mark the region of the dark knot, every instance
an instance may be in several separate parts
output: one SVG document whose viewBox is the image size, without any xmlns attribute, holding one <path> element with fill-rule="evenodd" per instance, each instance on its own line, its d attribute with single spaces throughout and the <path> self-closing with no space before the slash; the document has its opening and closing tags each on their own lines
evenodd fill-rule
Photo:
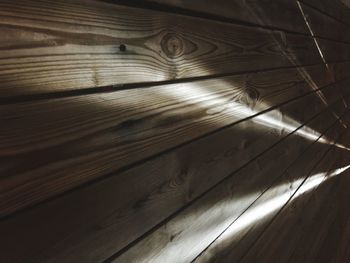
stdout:
<svg viewBox="0 0 350 263">
<path fill-rule="evenodd" d="M 181 56 L 183 52 L 183 43 L 182 39 L 178 37 L 175 33 L 169 33 L 165 35 L 161 41 L 161 47 L 163 51 L 166 55 L 167 57 L 174 58 Z"/>
</svg>

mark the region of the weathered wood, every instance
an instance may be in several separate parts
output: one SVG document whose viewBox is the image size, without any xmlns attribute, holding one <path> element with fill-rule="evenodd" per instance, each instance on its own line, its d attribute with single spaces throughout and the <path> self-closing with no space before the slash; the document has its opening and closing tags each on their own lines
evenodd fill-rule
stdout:
<svg viewBox="0 0 350 263">
<path fill-rule="evenodd" d="M 215 134 L 204 138 L 162 155 L 129 170 L 97 183 L 85 187 L 46 203 L 3 220 L 0 225 L 2 234 L 0 242 L 5 252 L 0 255 L 2 260 L 14 262 L 28 262 L 29 257 L 32 261 L 73 262 L 80 260 L 86 262 L 97 262 L 107 258 L 147 231 L 214 185 L 226 176 L 233 172 L 291 132 L 291 127 L 295 129 L 325 107 L 316 96 L 313 94 L 298 100 L 287 104 L 280 108 L 257 117 L 247 120 Z M 319 135 L 315 131 L 305 128 L 303 133 L 296 133 L 301 137 L 308 133 L 311 141 Z M 288 118 L 288 113 L 299 118 L 297 123 Z M 21 247 L 21 253 L 12 253 L 15 248 Z M 322 128 L 323 121 L 316 129 Z M 30 221 L 31 228 L 26 227 Z M 33 235 L 37 241 L 33 242 Z"/>
<path fill-rule="evenodd" d="M 291 69 L 258 73 L 179 84 L 150 87 L 107 93 L 23 103 L 0 106 L 1 122 L 7 124 L 0 127 L 1 142 L 0 147 L 0 170 L 2 175 L 0 179 L 0 215 L 5 216 L 17 210 L 63 192 L 94 179 L 111 173 L 166 150 L 205 135 L 225 126 L 232 124 L 298 96 L 304 95 L 313 90 L 310 84 L 306 82 L 298 71 Z M 323 78 L 324 67 L 302 68 L 310 73 L 312 79 L 321 85 L 331 81 Z M 339 98 L 339 93 L 331 86 L 325 86 L 321 90 L 330 104 Z M 294 118 L 293 112 L 286 112 Z M 295 121 L 300 121 L 297 115 Z"/>
<path fill-rule="evenodd" d="M 297 34 L 290 34 L 277 31 L 219 22 L 185 16 L 121 6 L 101 1 L 89 0 L 44 1 L 24 0 L 15 1 L 3 0 L 0 3 L 0 28 L 3 36 L 0 40 L 0 65 L 1 97 L 72 90 L 118 84 L 162 81 L 205 76 L 216 74 L 230 74 L 239 72 L 299 65 L 323 63 L 310 37 Z"/>
<path fill-rule="evenodd" d="M 273 231 L 279 229 L 274 227 L 280 225 L 274 220 L 263 234 L 249 251 L 242 262 L 253 262 L 251 261 L 258 257 L 260 262 L 271 262 L 271 259 L 277 256 L 280 258 L 281 262 L 287 262 L 290 254 L 295 246 L 293 246 L 293 237 L 297 237 L 297 229 L 294 230 L 293 224 L 288 225 L 291 236 L 291 245 L 286 244 L 284 248 L 279 244 L 280 238 L 286 230 L 279 230 L 278 234 Z M 308 257 L 308 256 L 318 252 L 320 242 L 322 244 L 323 236 L 327 233 L 330 223 L 329 219 L 332 218 L 333 211 L 328 211 L 317 220 L 318 222 L 313 222 L 314 226 L 304 229 L 306 236 L 312 232 L 317 232 L 313 239 L 307 239 L 312 242 L 307 242 L 308 246 L 308 249 L 303 248 L 303 253 L 309 254 L 307 257 L 295 258 L 296 259 L 301 259 L 301 262 L 317 262 Z M 337 164 L 328 174 L 315 178 L 318 174 L 314 173 L 307 179 L 294 198 L 299 199 L 306 202 L 311 192 L 316 191 L 317 184 L 325 184 L 329 183 L 325 178 L 332 176 L 336 176 L 337 168 L 344 168 L 344 165 Z M 298 212 L 295 201 L 282 209 L 282 213 L 278 214 L 277 218 L 288 219 Z M 337 161 L 334 157 L 339 155 L 332 153 L 325 158 L 320 165 L 326 167 Z M 299 192 L 303 192 L 303 186 L 309 189 L 308 184 L 314 186 L 302 195 L 298 194 Z M 272 255 L 271 247 L 275 247 L 277 252 L 273 255 Z M 324 228 L 319 228 L 322 224 L 326 224 L 328 227 Z M 301 247 L 304 243 L 302 242 L 296 245 Z M 271 245 L 269 249 L 267 246 L 268 241 Z M 328 195 L 327 198 L 332 199 L 332 195 Z M 323 205 L 327 207 L 327 200 Z M 299 220 L 298 224 L 302 224 L 302 220 Z M 282 254 L 278 249 L 284 250 Z M 328 261 L 318 261 L 321 262 L 330 262 Z M 290 262 L 299 262 L 293 260 Z M 285 224 L 283 228 L 287 228 Z M 312 212 L 312 207 L 309 211 Z M 302 218 L 308 214 L 306 213 Z"/>
<path fill-rule="evenodd" d="M 138 5 L 145 3 L 156 3 L 164 6 L 174 7 L 205 14 L 210 14 L 216 16 L 211 19 L 226 18 L 230 20 L 235 20 L 260 26 L 266 26 L 291 31 L 307 34 L 309 33 L 299 9 L 298 8 L 296 1 L 284 0 L 275 1 L 271 0 L 248 0 L 250 1 L 242 0 L 229 1 L 221 0 L 193 0 L 189 1 L 169 0 L 149 0 L 137 1 L 125 1 L 125 3 Z"/>
<path fill-rule="evenodd" d="M 247 210 L 236 220 L 230 226 L 195 262 L 205 262 L 217 260 L 221 262 L 239 262 L 265 228 L 283 206 L 292 196 L 297 190 L 306 176 L 311 172 L 313 174 L 320 172 L 327 171 L 333 162 L 322 162 L 322 157 L 329 149 L 325 148 L 321 149 L 319 144 L 315 143 L 306 151 L 281 175 L 274 181 L 273 185 L 256 200 L 252 206 Z M 337 126 L 328 132 L 337 133 Z M 319 164 L 316 168 L 314 167 L 317 163 Z"/>
</svg>

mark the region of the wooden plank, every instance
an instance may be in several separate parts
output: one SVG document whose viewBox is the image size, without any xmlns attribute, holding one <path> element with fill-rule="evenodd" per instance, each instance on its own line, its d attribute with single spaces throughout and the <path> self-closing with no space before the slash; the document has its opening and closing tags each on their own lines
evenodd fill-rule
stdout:
<svg viewBox="0 0 350 263">
<path fill-rule="evenodd" d="M 297 227 L 294 227 L 293 236 L 297 236 L 297 246 L 294 247 L 293 253 L 287 262 L 296 262 L 295 260 L 300 260 L 304 259 L 310 262 L 331 262 L 337 249 L 337 247 L 341 245 L 339 239 L 344 229 L 344 225 L 350 213 L 348 206 L 348 202 L 350 198 L 348 189 L 350 181 L 346 178 L 350 177 L 348 171 L 343 174 L 339 174 L 334 180 L 332 187 L 328 193 L 324 193 L 325 189 L 319 189 L 312 198 L 304 209 L 302 210 L 303 214 L 299 214 L 298 223 Z M 299 248 L 308 246 L 308 249 L 303 251 Z M 313 214 L 314 207 L 318 208 Z M 305 231 L 299 233 L 299 229 Z M 347 165 L 349 165 L 349 160 L 347 160 Z"/>
<path fill-rule="evenodd" d="M 345 62 L 346 63 L 328 63 L 328 68 L 331 72 L 335 82 L 336 81 L 337 81 L 345 79 L 348 75 L 348 66 L 350 66 L 350 64 Z"/>
<path fill-rule="evenodd" d="M 299 72 L 309 84 L 313 89 L 317 89 L 319 87 L 323 85 L 319 83 L 327 83 L 329 80 L 329 83 L 333 83 L 335 89 L 338 90 L 338 94 L 342 97 L 346 94 L 349 89 L 347 83 L 340 81 L 346 79 L 348 75 L 348 69 L 350 65 L 349 62 L 345 62 L 341 63 L 329 63 L 326 65 L 324 65 L 324 69 L 323 78 L 321 82 L 319 76 L 320 72 L 312 70 L 310 67 L 302 67 L 296 68 Z M 327 91 L 319 92 L 320 99 L 324 100 L 326 104 L 328 100 L 333 100 L 329 96 L 333 95 L 328 93 L 333 91 L 329 90 Z M 343 104 L 346 106 L 350 104 L 344 100 Z M 339 109 L 335 109 L 335 113 L 336 111 L 338 116 L 339 114 Z"/>
<path fill-rule="evenodd" d="M 341 64 L 335 63 L 328 63 L 327 66 L 327 70 L 329 72 L 325 74 L 331 75 L 331 79 L 333 79 L 334 85 L 335 87 L 343 98 L 343 103 L 347 108 L 350 103 L 349 99 L 345 100 L 344 96 L 347 92 L 349 90 L 349 86 L 343 82 L 344 83 L 342 83 L 338 81 L 344 79 L 348 75 L 348 71 L 347 66 L 344 66 L 348 63 L 339 63 Z M 350 127 L 350 125 L 347 126 Z"/>
<path fill-rule="evenodd" d="M 271 259 L 277 256 L 281 262 L 330 262 L 328 261 L 315 261 L 315 258 L 309 256 L 319 252 L 320 246 L 322 243 L 325 235 L 331 227 L 331 223 L 330 219 L 334 217 L 334 211 L 338 209 L 334 206 L 333 209 L 323 210 L 323 208 L 329 207 L 329 202 L 333 203 L 342 201 L 332 198 L 332 192 L 328 193 L 321 207 L 324 213 L 321 217 L 313 218 L 312 223 L 308 228 L 302 228 L 305 240 L 300 240 L 300 243 L 294 240 L 298 235 L 298 227 L 305 227 L 303 219 L 307 219 L 308 213 L 313 212 L 311 205 L 317 206 L 317 202 L 322 200 L 314 199 L 315 201 L 305 208 L 304 213 L 300 216 L 298 221 L 294 225 L 292 220 L 298 212 L 298 203 L 307 203 L 308 199 L 313 198 L 317 198 L 316 196 L 310 197 L 310 193 L 321 191 L 329 185 L 331 191 L 337 193 L 337 185 L 340 191 L 339 186 L 335 177 L 330 183 L 329 178 L 336 176 L 342 171 L 344 167 L 349 165 L 348 161 L 347 164 L 339 163 L 325 175 L 321 174 L 313 174 L 305 182 L 298 192 L 303 192 L 307 188 L 305 193 L 300 193 L 295 197 L 296 201 L 285 207 L 264 233 L 254 245 L 242 262 L 250 262 L 254 258 L 260 258 L 260 262 L 271 262 Z M 289 234 L 288 236 L 291 240 L 291 244 L 286 244 L 282 247 L 278 242 L 282 240 L 282 236 L 286 237 L 285 232 L 287 232 L 285 224 L 283 231 L 280 222 L 276 219 L 280 219 L 289 224 Z M 333 156 L 340 156 L 336 153 L 332 152 L 324 161 L 321 165 L 326 166 L 337 161 Z M 294 248 L 303 251 L 301 257 L 289 257 L 292 253 Z M 272 250 L 276 251 L 275 255 L 272 255 Z M 317 233 L 312 238 L 312 232 Z M 270 247 L 266 246 L 269 241 Z M 274 231 L 279 231 L 278 234 Z M 312 188 L 308 186 L 310 184 Z M 335 195 L 339 197 L 340 195 Z"/>
<path fill-rule="evenodd" d="M 294 248 L 292 256 L 288 260 L 288 262 L 295 262 L 302 258 L 306 262 L 329 262 L 335 259 L 337 249 L 343 245 L 348 246 L 346 239 L 344 245 L 340 240 L 346 226 L 350 212 L 348 205 L 350 198 L 350 194 L 347 189 L 349 185 L 349 169 L 347 171 L 334 177 L 335 185 L 329 194 L 322 195 L 322 193 L 317 193 L 317 196 L 313 197 L 304 209 L 304 213 L 298 221 L 298 227 L 299 233 L 293 230 L 293 236 L 297 237 L 296 243 L 299 245 Z M 338 167 L 345 167 L 350 165 L 349 155 L 342 155 L 338 160 Z M 333 262 L 348 262 L 345 258 L 342 261 L 340 258 Z M 303 251 L 299 248 L 307 245 L 308 249 Z M 313 214 L 311 208 L 318 207 Z M 345 138 L 349 141 L 349 131 Z"/>
<path fill-rule="evenodd" d="M 350 11 L 337 1 L 321 0 L 323 1 L 304 0 L 305 4 L 301 3 L 300 4 L 305 14 L 311 28 L 316 37 L 317 42 L 324 58 L 327 63 L 334 61 L 347 60 L 350 56 L 350 44 L 331 41 L 319 38 L 318 36 L 332 38 L 339 41 L 349 42 L 350 38 L 348 36 L 347 32 L 349 32 L 350 20 Z M 320 12 L 326 13 L 324 15 Z"/>
<path fill-rule="evenodd" d="M 312 92 L 312 88 L 295 69 L 288 69 L 185 83 L 142 88 L 114 92 L 32 102 L 4 105 L 0 107 L 1 122 L 6 124 L 0 128 L 1 141 L 0 146 L 1 151 L 0 170 L 2 174 L 0 188 L 0 215 L 5 216 L 17 210 L 68 190 L 99 177 L 112 173 L 152 156 L 215 131 L 225 126 L 230 125 L 298 96 Z M 312 75 L 316 83 L 324 84 L 331 81 L 323 78 L 324 67 L 310 67 L 305 69 Z M 319 91 L 325 93 L 330 104 L 340 95 L 329 85 Z"/>
<path fill-rule="evenodd" d="M 312 94 L 301 99 L 286 104 L 280 108 L 247 120 L 210 136 L 196 141 L 157 157 L 131 169 L 99 182 L 87 186 L 31 209 L 3 219 L 0 225 L 0 244 L 4 249 L 0 256 L 0 261 L 21 262 L 29 258 L 34 261 L 67 262 L 100 262 L 122 248 L 197 197 L 224 178 L 283 138 L 299 125 L 316 116 L 325 107 L 316 96 Z M 312 140 L 320 134 L 305 127 L 297 133 L 301 137 L 305 136 Z M 298 117 L 298 124 L 287 118 L 288 114 Z M 21 247 L 21 253 L 13 253 L 17 247 Z M 319 128 L 326 122 L 322 121 Z M 31 239 L 35 236 L 36 242 Z M 26 227 L 30 223 L 30 228 Z"/>
<path fill-rule="evenodd" d="M 341 262 L 346 263 L 350 256 L 350 238 L 349 240 L 350 232 L 350 217 L 349 217 L 346 225 L 343 229 L 342 237 L 340 241 L 337 243 L 339 244 L 338 249 L 335 256 L 334 257 L 335 262 Z"/>
<path fill-rule="evenodd" d="M 241 262 L 242 258 L 254 243 L 257 238 L 263 232 L 265 228 L 283 206 L 299 187 L 306 176 L 311 172 L 314 174 L 324 169 L 328 170 L 331 162 L 327 162 L 322 166 L 314 169 L 314 166 L 321 160 L 323 155 L 329 150 L 329 147 L 320 148 L 320 144 L 316 143 L 306 151 L 289 167 L 283 173 L 278 179 L 274 181 L 273 185 L 265 192 L 236 220 L 230 226 L 195 262 L 206 262 L 210 259 L 215 259 L 221 262 Z M 334 134 L 338 134 L 337 125 L 333 129 L 328 131 Z"/>
<path fill-rule="evenodd" d="M 297 5 L 296 1 L 284 0 L 275 1 L 271 0 L 252 0 L 248 1 L 242 0 L 231 1 L 219 0 L 194 0 L 190 1 L 168 0 L 149 0 L 145 1 L 126 1 L 127 4 L 132 4 L 137 5 L 155 3 L 161 6 L 175 7 L 183 10 L 187 10 L 201 13 L 206 14 L 214 15 L 213 19 L 225 18 L 231 20 L 235 20 L 260 26 L 266 26 L 291 31 L 307 34 L 309 33 L 299 9 Z"/>
<path fill-rule="evenodd" d="M 269 162 L 260 162 L 266 158 L 257 159 L 253 166 L 248 166 L 223 184 L 205 197 L 201 201 L 197 202 L 175 218 L 163 225 L 154 232 L 147 236 L 134 246 L 111 262 L 191 262 L 204 249 L 228 226 L 230 222 L 247 208 L 260 195 L 264 188 L 271 184 L 275 177 L 279 175 L 279 171 L 283 172 L 288 165 L 288 160 L 279 159 L 275 157 L 282 154 L 280 149 L 275 152 L 273 150 L 271 155 L 267 154 Z M 291 159 L 295 159 L 303 148 L 301 147 L 291 154 Z M 272 156 L 279 161 L 276 163 L 281 163 L 281 167 L 273 165 L 271 161 Z M 317 149 L 320 152 L 329 146 L 323 145 Z M 286 145 L 282 145 L 282 151 L 286 149 Z M 292 140 L 294 145 L 297 143 Z M 259 170 L 263 171 L 260 175 Z"/>
<path fill-rule="evenodd" d="M 272 242 L 270 249 L 273 248 L 276 252 L 274 257 L 278 257 L 280 262 L 319 262 L 321 261 L 307 260 L 305 259 L 300 261 L 293 257 L 289 257 L 294 253 L 294 249 L 305 248 L 300 250 L 307 254 L 316 247 L 315 244 L 322 240 L 315 236 L 310 240 L 311 233 L 315 231 L 323 235 L 327 230 L 319 227 L 318 222 L 327 223 L 326 217 L 333 212 L 329 210 L 326 214 L 320 214 L 318 210 L 328 211 L 323 209 L 329 206 L 330 203 L 335 203 L 331 193 L 336 193 L 339 188 L 338 181 L 339 173 L 349 165 L 349 158 L 345 161 L 338 161 L 348 154 L 340 153 L 335 150 L 332 154 L 331 162 L 337 161 L 329 174 L 323 174 L 311 175 L 314 177 L 309 180 L 309 185 L 314 186 L 309 191 L 299 195 L 294 199 L 284 208 L 261 238 L 266 242 Z M 262 261 L 267 262 L 273 257 L 266 245 L 259 250 L 259 254 L 262 254 Z M 278 242 L 288 239 L 288 244 L 281 246 Z M 332 228 L 330 223 L 327 228 L 328 229 Z M 263 254 L 263 250 L 268 253 Z M 325 251 L 332 252 L 329 249 Z M 288 223 L 288 230 L 286 227 Z"/>
<path fill-rule="evenodd" d="M 344 97 L 349 89 L 348 83 L 340 81 L 346 79 L 348 75 L 348 69 L 350 65 L 346 62 L 342 63 L 328 63 L 325 67 L 324 76 L 325 80 L 330 79 L 334 86 L 334 89 L 338 90 L 339 96 L 343 97 L 343 103 L 347 108 L 349 104 L 350 106 L 350 102 L 344 99 Z M 299 72 L 310 85 L 312 87 L 318 87 L 320 84 L 317 76 L 318 74 L 309 69 L 305 68 L 298 68 Z M 328 92 L 325 91 L 320 94 L 320 98 L 326 101 L 330 99 Z M 339 109 L 335 109 L 335 113 L 339 116 L 339 110 L 341 111 L 342 106 L 339 104 Z"/>
<path fill-rule="evenodd" d="M 350 16 L 349 18 L 350 11 L 346 8 L 344 8 L 344 5 L 338 0 L 299 0 L 299 2 L 301 2 L 310 6 L 340 21 L 345 24 L 350 25 Z"/>
<path fill-rule="evenodd" d="M 336 105 L 332 108 L 335 116 L 338 118 L 343 111 L 345 107 L 346 109 L 348 104 L 349 106 L 350 98 L 350 97 L 346 95 L 350 92 L 349 86 L 349 82 L 345 81 L 341 81 L 331 85 L 332 87 L 333 88 L 323 90 L 322 92 L 318 94 L 323 101 L 324 101 L 326 105 L 329 102 L 337 100 L 339 98 L 343 99 L 342 100 L 338 105 Z"/>
<path fill-rule="evenodd" d="M 317 37 L 321 37 L 331 39 L 338 41 L 350 42 L 350 30 L 349 26 L 323 13 L 318 11 L 310 6 L 300 3 L 302 9 L 306 19 L 308 22 L 313 34 Z"/>
<path fill-rule="evenodd" d="M 3 0 L 0 4 L 0 25 L 3 36 L 0 40 L 0 78 L 2 85 L 0 91 L 1 97 L 64 91 L 118 84 L 165 81 L 186 78 L 201 77 L 216 74 L 228 74 L 297 65 L 306 65 L 322 63 L 314 43 L 310 37 L 302 35 L 213 21 L 185 16 L 121 6 L 101 1 L 91 0 L 42 1 L 26 0 L 13 1 Z"/>
<path fill-rule="evenodd" d="M 348 60 L 350 57 L 350 44 L 338 42 L 336 42 L 324 39 L 316 38 L 323 56 L 327 64 L 328 63 L 337 61 Z"/>
</svg>

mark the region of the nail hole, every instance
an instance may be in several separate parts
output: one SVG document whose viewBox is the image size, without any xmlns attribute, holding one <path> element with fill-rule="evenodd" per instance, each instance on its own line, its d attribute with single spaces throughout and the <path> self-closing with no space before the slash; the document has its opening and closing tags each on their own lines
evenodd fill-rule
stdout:
<svg viewBox="0 0 350 263">
<path fill-rule="evenodd" d="M 126 46 L 123 44 L 122 43 L 119 47 L 119 50 L 123 52 L 126 51 Z"/>
</svg>

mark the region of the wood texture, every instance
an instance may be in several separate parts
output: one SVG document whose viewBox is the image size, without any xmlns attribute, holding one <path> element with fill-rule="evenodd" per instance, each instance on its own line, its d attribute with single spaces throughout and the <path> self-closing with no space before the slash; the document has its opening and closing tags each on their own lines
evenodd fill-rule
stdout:
<svg viewBox="0 0 350 263">
<path fill-rule="evenodd" d="M 223 184 L 212 193 L 208 193 L 205 199 L 198 202 L 169 222 L 163 225 L 154 232 L 147 236 L 137 244 L 111 262 L 129 262 L 133 261 L 138 262 L 190 262 L 218 236 L 221 230 L 222 232 L 230 222 L 247 208 L 276 177 L 279 176 L 279 171 L 283 172 L 288 165 L 288 160 L 278 159 L 281 166 L 273 166 L 276 173 L 272 172 L 271 167 L 264 167 L 262 160 L 267 160 L 263 157 L 253 162 L 253 167 L 248 166 Z M 308 158 L 303 158 L 309 162 L 299 162 L 298 169 L 295 173 L 302 174 L 307 165 L 310 165 L 317 160 L 317 156 L 330 146 L 319 144 Z M 275 151 L 263 154 L 269 157 L 281 155 L 281 149 Z M 296 157 L 291 150 L 290 155 L 291 161 Z M 333 129 L 333 133 L 327 133 L 327 136 L 333 136 L 337 129 Z M 284 144 L 280 145 L 284 151 L 289 147 Z M 306 148 L 307 143 L 303 147 L 300 144 L 299 152 Z M 296 145 L 295 140 L 291 139 L 291 144 Z M 276 190 L 272 194 L 277 195 Z M 150 246 L 155 249 L 149 250 Z M 248 217 L 244 220 L 249 221 Z"/>
<path fill-rule="evenodd" d="M 330 262 L 335 259 L 334 255 L 341 243 L 339 237 L 342 233 L 344 229 L 344 221 L 349 217 L 349 209 L 347 209 L 348 200 L 350 200 L 349 191 L 344 190 L 349 184 L 349 180 L 345 178 L 350 176 L 348 171 L 344 174 L 340 174 L 330 179 L 326 177 L 326 181 L 321 184 L 319 188 L 315 189 L 309 198 L 303 196 L 292 203 L 288 205 L 288 210 L 284 211 L 277 219 L 280 223 L 281 220 L 290 222 L 293 229 L 293 235 L 281 231 L 281 236 L 287 236 L 292 241 L 288 246 L 289 253 L 284 253 L 284 255 L 290 255 L 289 257 L 283 256 L 289 262 L 303 261 L 318 262 Z M 310 246 L 308 251 L 301 251 L 301 247 L 306 245 Z M 294 212 L 291 216 L 289 207 L 293 207 Z M 348 161 L 342 165 L 349 165 L 349 159 Z M 328 226 L 334 226 L 331 230 Z M 337 262 L 347 262 L 338 260 Z M 289 221 L 290 218 L 295 221 Z M 322 220 L 315 220 L 319 218 Z M 274 229 L 276 224 L 274 222 Z"/>
<path fill-rule="evenodd" d="M 153 82 L 241 72 L 298 65 L 323 63 L 311 38 L 306 36 L 225 23 L 179 15 L 120 6 L 100 1 L 88 0 L 45 1 L 23 0 L 17 1 L 3 0 L 0 4 L 0 26 L 3 36 L 0 41 L 0 78 L 2 85 L 0 91 L 1 97 L 72 90 L 110 85 L 120 85 L 128 83 Z"/>
<path fill-rule="evenodd" d="M 347 25 L 311 7 L 300 2 L 300 7 L 302 8 L 303 12 L 315 37 L 321 37 L 331 39 L 338 41 L 350 42 L 350 27 Z"/>
<path fill-rule="evenodd" d="M 283 0 L 191 1 L 169 0 L 116 1 L 110 0 L 22 0 L 16 1 L 0 0 L 0 220 L 0 262 L 8 263 L 145 262 L 174 263 L 191 262 L 329 262 L 344 263 L 349 261 L 349 173 L 340 169 L 349 166 L 350 90 L 350 36 L 350 11 L 337 0 Z"/>
<path fill-rule="evenodd" d="M 68 190 L 99 177 L 115 172 L 130 165 L 171 148 L 198 138 L 225 126 L 230 125 L 296 97 L 311 93 L 313 89 L 332 82 L 325 75 L 323 66 L 305 67 L 299 70 L 292 69 L 242 75 L 209 80 L 120 91 L 116 92 L 30 102 L 0 106 L 1 118 L 8 125 L 0 127 L 1 141 L 1 174 L 0 215 L 5 216 L 17 210 Z M 333 86 L 326 85 L 318 91 L 330 103 L 340 98 Z M 341 102 L 335 111 L 339 116 L 342 106 Z M 304 80 L 305 71 L 313 83 Z M 346 85 L 350 80 L 343 80 L 341 85 Z"/>
<path fill-rule="evenodd" d="M 343 3 L 342 3 L 338 0 L 331 1 L 327 0 L 300 0 L 301 3 L 307 4 L 314 8 L 345 24 L 350 25 L 350 18 L 349 13 L 350 15 L 350 11 L 347 7 L 346 9 Z"/>
<path fill-rule="evenodd" d="M 32 209 L 5 219 L 0 225 L 2 234 L 1 245 L 5 247 L 2 260 L 8 260 L 14 262 L 28 262 L 29 257 L 32 261 L 69 262 L 75 262 L 79 260 L 86 262 L 95 262 L 103 260 L 122 248 L 197 197 L 222 179 L 236 170 L 256 156 L 287 135 L 293 130 L 325 109 L 325 105 L 314 94 L 310 95 L 284 105 L 280 108 L 266 113 L 259 118 L 248 119 L 220 132 L 169 152 L 131 169 L 102 181 L 65 195 L 55 200 L 45 203 Z M 317 124 L 310 122 L 314 129 L 306 128 L 296 134 L 302 137 L 309 133 L 311 143 L 317 137 L 324 122 Z M 22 237 L 20 242 L 21 253 L 13 253 L 13 245 L 18 242 L 18 236 Z M 332 114 L 328 112 L 323 116 L 335 120 Z M 31 228 L 27 228 L 23 222 L 31 222 Z M 33 243 L 34 232 L 37 242 Z M 293 116 L 298 122 L 286 116 Z M 330 142 L 333 137 L 327 137 Z M 70 220 L 64 220 L 68 215 Z"/>
<path fill-rule="evenodd" d="M 303 183 L 308 174 L 314 177 L 312 182 L 319 182 L 320 178 L 315 178 L 317 174 L 328 171 L 337 159 L 330 160 L 330 156 L 339 156 L 343 149 L 339 149 L 338 155 L 333 152 L 329 156 L 328 160 L 322 159 L 324 154 L 329 150 L 329 147 L 321 150 L 318 144 L 314 144 L 305 152 L 273 182 L 272 186 L 259 197 L 249 209 L 248 209 L 212 244 L 195 262 L 240 262 L 248 250 L 250 254 L 251 247 L 259 236 L 278 212 L 288 201 Z M 280 252 L 271 248 L 275 246 L 279 247 L 280 244 L 265 241 L 265 246 L 270 246 L 270 250 L 266 251 L 266 255 L 263 255 L 259 258 L 251 259 L 245 262 L 252 262 L 255 260 L 267 262 L 272 260 L 271 254 L 274 250 L 276 256 Z M 305 195 L 308 193 L 306 189 L 300 189 L 300 192 L 305 190 Z M 329 132 L 336 132 L 336 128 Z M 293 232 L 293 227 L 288 229 Z M 277 237 L 279 232 L 274 232 Z M 287 247 L 289 244 L 283 244 Z M 308 185 L 306 180 L 305 185 Z"/>
<path fill-rule="evenodd" d="M 297 5 L 296 1 L 282 0 L 277 1 L 269 0 L 248 0 L 250 1 L 242 0 L 231 1 L 219 0 L 194 0 L 190 1 L 172 0 L 146 0 L 144 1 L 130 1 L 135 4 L 146 3 L 157 3 L 161 5 L 166 5 L 170 7 L 175 7 L 191 11 L 214 15 L 220 18 L 225 18 L 253 24 L 260 26 L 265 26 L 307 34 L 309 33 Z"/>
<path fill-rule="evenodd" d="M 262 258 L 261 262 L 269 262 L 269 257 L 271 260 L 271 251 L 268 255 L 261 257 L 260 254 L 267 250 L 263 249 L 259 249 L 262 243 L 266 244 L 267 240 L 265 240 L 263 242 L 264 236 L 263 234 L 257 241 L 252 248 L 250 248 L 248 253 L 241 262 L 251 262 L 256 258 Z M 313 245 L 309 247 L 311 249 L 307 253 L 313 254 L 313 249 L 318 246 L 317 244 L 322 242 L 322 236 L 327 232 L 327 228 L 321 228 L 317 227 L 313 230 L 318 232 L 318 237 L 315 237 L 315 239 L 312 239 Z M 332 167 L 332 164 L 337 160 L 333 157 L 337 155 L 332 154 L 328 155 L 320 165 L 326 167 Z M 325 225 L 330 225 L 331 221 L 330 223 L 327 218 L 325 221 L 325 217 L 329 216 L 334 211 L 330 211 L 323 215 L 324 219 L 319 221 L 327 224 Z M 312 183 L 312 178 L 311 176 L 316 174 L 314 171 L 309 178 L 305 181 L 305 185 Z M 305 260 L 305 262 L 318 262 L 314 259 L 310 258 L 300 258 L 301 260 Z M 296 198 L 300 198 L 302 199 L 307 197 L 308 191 L 304 195 L 293 197 Z M 291 214 L 278 214 L 284 216 L 292 216 L 297 208 L 297 206 Z M 285 249 L 283 254 L 285 257 L 289 255 L 288 249 Z M 310 229 L 304 234 L 307 235 L 312 233 L 313 228 Z M 332 170 L 343 167 L 343 165 L 335 166 Z M 285 262 L 282 257 L 280 262 Z M 264 233 L 268 233 L 269 227 Z M 272 225 L 274 226 L 275 221 L 274 220 Z M 328 206 L 324 203 L 324 207 Z M 283 210 L 287 209 L 285 206 Z M 262 245 L 265 247 L 267 245 Z M 302 188 L 299 189 L 302 191 Z M 278 246 L 278 242 L 276 239 L 277 243 Z M 270 238 L 273 236 L 269 236 Z M 328 197 L 331 198 L 331 196 Z M 275 225 L 278 226 L 278 224 Z"/>
</svg>

